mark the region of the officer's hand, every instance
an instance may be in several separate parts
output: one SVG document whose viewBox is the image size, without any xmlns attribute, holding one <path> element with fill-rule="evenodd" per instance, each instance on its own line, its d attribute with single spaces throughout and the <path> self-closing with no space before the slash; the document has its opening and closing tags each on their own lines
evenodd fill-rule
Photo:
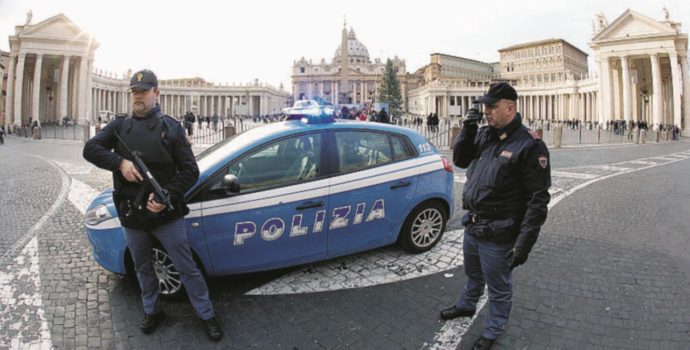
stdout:
<svg viewBox="0 0 690 350">
<path fill-rule="evenodd" d="M 524 255 L 515 249 L 517 248 L 513 248 L 506 254 L 505 259 L 506 261 L 511 270 L 518 266 L 522 265 L 523 264 L 527 261 L 527 255 Z"/>
<path fill-rule="evenodd" d="M 119 169 L 125 179 L 130 182 L 140 182 L 144 180 L 142 176 L 135 167 L 134 163 L 126 159 L 123 159 L 120 164 Z"/>
<path fill-rule="evenodd" d="M 162 204 L 155 201 L 155 198 L 154 193 L 150 193 L 149 196 L 147 203 L 147 209 L 152 212 L 155 213 L 161 212 L 167 206 L 164 204 Z"/>
<path fill-rule="evenodd" d="M 473 108 L 469 109 L 463 121 L 463 125 L 466 127 L 476 127 L 478 123 L 481 119 L 482 118 L 482 114 L 480 112 L 477 108 Z"/>
</svg>

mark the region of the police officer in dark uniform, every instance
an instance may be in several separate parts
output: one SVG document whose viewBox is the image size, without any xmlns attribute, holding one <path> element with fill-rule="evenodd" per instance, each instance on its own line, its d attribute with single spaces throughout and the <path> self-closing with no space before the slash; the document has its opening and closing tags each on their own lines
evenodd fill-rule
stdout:
<svg viewBox="0 0 690 350">
<path fill-rule="evenodd" d="M 128 247 L 132 256 L 141 289 L 145 317 L 139 326 L 144 334 L 152 333 L 165 317 L 159 301 L 158 279 L 154 271 L 152 255 L 154 246 L 160 244 L 170 256 L 180 275 L 192 305 L 203 322 L 209 337 L 215 341 L 221 340 L 223 333 L 216 319 L 205 280 L 193 258 L 188 241 L 183 217 L 190 211 L 184 202 L 184 195 L 198 179 L 199 170 L 190 145 L 179 122 L 170 116 L 162 114 L 157 103 L 160 93 L 156 76 L 150 69 L 134 73 L 130 81 L 133 115 L 120 115 L 108 124 L 94 137 L 86 143 L 83 153 L 85 159 L 99 167 L 113 172 L 114 189 L 113 197 L 120 221 L 125 230 Z M 118 139 L 117 134 L 131 151 L 141 152 L 141 157 L 155 178 L 171 196 L 170 209 L 164 204 L 156 202 L 151 188 L 143 183 L 143 178 L 132 162 L 132 156 Z"/>
<path fill-rule="evenodd" d="M 491 84 L 487 93 L 473 102 L 483 104 L 488 125 L 479 129 L 477 123 L 482 117 L 477 109 L 471 109 L 463 123 L 464 127 L 454 145 L 453 162 L 459 168 L 467 168 L 467 179 L 463 191 L 463 207 L 467 212 L 462 219 L 465 230 L 463 245 L 465 271 L 467 279 L 462 295 L 455 305 L 441 312 L 442 319 L 473 316 L 476 311 L 476 305 L 487 284 L 489 292 L 489 313 L 483 333 L 472 349 L 490 349 L 497 337 L 503 333 L 509 318 L 512 302 L 512 269 L 525 263 L 530 252 L 537 239 L 541 225 L 545 222 L 550 196 L 548 190 L 551 184 L 549 154 L 547 147 L 537 134 L 523 125 L 521 116 L 516 111 L 517 92 L 506 82 Z"/>
</svg>

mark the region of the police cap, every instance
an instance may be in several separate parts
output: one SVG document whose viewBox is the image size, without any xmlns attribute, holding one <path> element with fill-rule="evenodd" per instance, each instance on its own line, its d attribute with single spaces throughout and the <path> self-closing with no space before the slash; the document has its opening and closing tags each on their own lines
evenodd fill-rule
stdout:
<svg viewBox="0 0 690 350">
<path fill-rule="evenodd" d="M 492 105 L 502 99 L 516 101 L 518 96 L 516 91 L 511 85 L 506 82 L 500 82 L 491 84 L 489 89 L 484 96 L 480 97 L 472 102 L 475 103 L 481 103 L 489 105 Z"/>
<path fill-rule="evenodd" d="M 147 90 L 158 87 L 158 80 L 156 75 L 150 70 L 145 69 L 134 73 L 130 80 L 130 89 L 134 89 Z"/>
</svg>

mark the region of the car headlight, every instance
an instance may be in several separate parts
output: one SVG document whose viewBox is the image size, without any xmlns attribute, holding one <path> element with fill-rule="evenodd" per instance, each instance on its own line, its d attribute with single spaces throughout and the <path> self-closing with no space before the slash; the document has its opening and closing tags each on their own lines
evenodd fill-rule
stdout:
<svg viewBox="0 0 690 350">
<path fill-rule="evenodd" d="M 97 225 L 104 221 L 108 220 L 112 218 L 110 212 L 105 204 L 101 204 L 94 207 L 87 211 L 85 215 L 85 223 L 88 225 Z"/>
</svg>

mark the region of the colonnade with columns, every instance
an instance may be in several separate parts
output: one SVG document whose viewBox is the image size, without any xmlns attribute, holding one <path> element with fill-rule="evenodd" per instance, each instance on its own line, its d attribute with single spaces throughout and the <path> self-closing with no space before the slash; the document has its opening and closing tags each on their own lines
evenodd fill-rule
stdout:
<svg viewBox="0 0 690 350">
<path fill-rule="evenodd" d="M 261 96 L 253 96 L 245 94 L 239 95 L 229 95 L 222 93 L 216 94 L 178 93 L 165 91 L 161 93 L 160 99 L 161 109 L 166 113 L 175 116 L 180 116 L 189 111 L 205 116 L 207 115 L 232 116 L 240 114 L 254 115 L 259 114 L 267 114 L 272 112 L 267 104 L 268 99 Z M 258 97 L 258 109 L 255 103 Z M 239 109 L 238 106 L 245 106 Z M 281 107 L 285 107 L 284 103 Z"/>
<path fill-rule="evenodd" d="M 586 122 L 592 122 L 597 121 L 597 91 L 567 92 L 559 93 L 556 89 L 553 93 L 543 92 L 522 91 L 517 85 L 518 98 L 517 109 L 524 118 L 537 119 L 559 120 L 563 121 L 574 119 Z M 424 100 L 425 106 L 408 106 L 410 111 L 415 114 L 426 114 L 435 112 L 442 116 L 464 116 L 468 110 L 473 107 L 473 101 L 483 95 L 485 91 L 457 92 L 450 91 L 443 94 L 432 94 Z"/>
<path fill-rule="evenodd" d="M 89 115 L 91 110 L 90 75 L 93 59 L 86 54 L 80 56 L 47 54 L 39 51 L 22 50 L 11 53 L 8 67 L 7 94 L 5 103 L 7 118 L 7 124 L 18 126 L 25 124 L 31 119 L 39 122 L 58 121 L 68 115 L 71 119 L 82 119 Z"/>
<path fill-rule="evenodd" d="M 435 102 L 429 106 L 431 107 L 435 107 L 435 111 L 440 115 L 457 116 L 465 115 L 470 108 L 473 108 L 472 103 L 473 101 L 483 95 L 483 92 L 473 91 L 471 94 L 458 94 L 451 92 L 447 94 L 431 96 L 431 100 Z"/>
<path fill-rule="evenodd" d="M 597 63 L 601 71 L 599 83 L 600 97 L 599 113 L 602 120 L 623 119 L 630 121 L 646 120 L 650 125 L 671 124 L 690 130 L 690 78 L 688 72 L 688 59 L 687 52 L 680 53 L 670 50 L 664 51 L 658 50 L 644 53 L 610 53 L 604 56 L 598 57 Z"/>
<path fill-rule="evenodd" d="M 317 96 L 324 97 L 329 103 L 338 104 L 337 98 L 341 92 L 346 92 L 348 97 L 352 97 L 352 104 L 361 104 L 371 102 L 375 92 L 376 77 L 371 76 L 371 79 L 367 79 L 350 81 L 351 88 L 346 91 L 340 91 L 342 89 L 339 78 L 333 78 L 333 80 L 310 81 L 306 82 L 306 95 L 302 95 L 301 93 L 293 97 L 297 100 L 302 99 L 310 99 Z"/>
<path fill-rule="evenodd" d="M 521 94 L 519 89 L 518 94 L 517 109 L 524 118 L 528 118 L 534 120 L 557 120 L 561 121 L 570 120 L 578 120 L 584 122 L 593 122 L 597 121 L 597 91 L 586 92 L 554 93 L 527 93 Z"/>
<path fill-rule="evenodd" d="M 115 114 L 128 112 L 130 109 L 130 97 L 131 99 L 130 92 L 106 88 L 95 87 L 92 92 L 93 98 L 93 104 L 95 107 L 93 111 L 96 120 L 102 110 Z"/>
<path fill-rule="evenodd" d="M 160 86 L 161 93 L 158 101 L 161 107 L 162 112 L 177 117 L 183 116 L 186 112 L 191 111 L 198 115 L 209 116 L 216 114 L 223 117 L 239 115 L 248 115 L 253 116 L 270 114 L 287 106 L 287 93 L 273 93 L 265 88 L 248 87 L 247 91 L 223 91 L 223 87 L 216 89 L 220 91 L 203 91 L 209 89 L 192 87 L 186 88 Z M 127 87 L 128 80 L 108 80 L 104 77 L 97 76 L 92 91 L 94 108 L 92 116 L 95 121 L 101 112 L 109 112 L 113 114 L 129 112 L 131 108 L 130 101 L 131 95 Z M 249 91 L 249 89 L 257 89 L 257 91 Z M 234 86 L 232 90 L 238 90 Z"/>
</svg>

